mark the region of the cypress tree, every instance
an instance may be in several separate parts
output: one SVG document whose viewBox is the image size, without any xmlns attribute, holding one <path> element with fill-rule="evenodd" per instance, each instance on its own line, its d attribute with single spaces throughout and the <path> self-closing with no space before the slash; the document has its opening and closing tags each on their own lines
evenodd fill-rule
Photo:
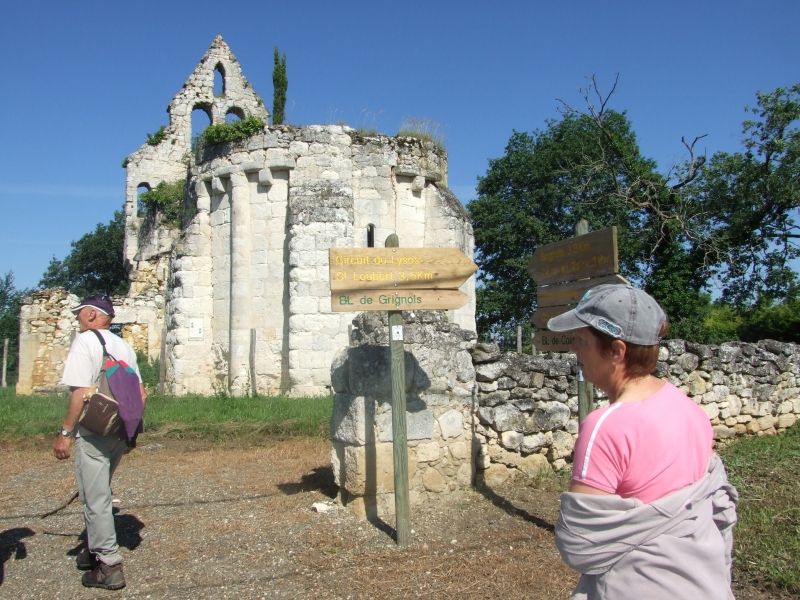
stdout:
<svg viewBox="0 0 800 600">
<path fill-rule="evenodd" d="M 285 116 L 286 94 L 288 86 L 288 79 L 286 69 L 286 55 L 280 56 L 278 48 L 276 45 L 274 53 L 273 86 L 274 88 L 272 121 L 274 125 L 283 124 Z"/>
</svg>

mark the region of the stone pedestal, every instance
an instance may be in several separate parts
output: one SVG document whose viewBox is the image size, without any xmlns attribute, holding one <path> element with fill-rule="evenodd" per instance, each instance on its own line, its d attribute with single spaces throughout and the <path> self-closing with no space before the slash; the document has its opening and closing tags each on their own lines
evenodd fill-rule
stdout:
<svg viewBox="0 0 800 600">
<path fill-rule="evenodd" d="M 443 313 L 438 311 L 403 312 L 406 373 L 408 458 L 411 506 L 471 485 L 474 476 L 473 387 L 475 375 L 469 351 L 475 342 L 475 334 L 445 320 Z M 335 395 L 331 434 L 333 444 L 332 461 L 336 481 L 340 488 L 343 503 L 362 518 L 394 514 L 394 489 L 391 398 L 387 312 L 370 312 L 359 315 L 355 320 L 350 346 L 338 354 L 332 366 L 331 377 Z"/>
</svg>

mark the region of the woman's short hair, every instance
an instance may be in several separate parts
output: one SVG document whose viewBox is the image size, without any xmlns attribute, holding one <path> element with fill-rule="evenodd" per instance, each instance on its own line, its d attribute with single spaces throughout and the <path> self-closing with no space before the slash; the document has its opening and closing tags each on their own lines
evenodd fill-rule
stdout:
<svg viewBox="0 0 800 600">
<path fill-rule="evenodd" d="M 628 342 L 623 342 L 626 346 L 626 351 L 623 363 L 626 369 L 626 374 L 630 377 L 643 377 L 654 372 L 657 364 L 660 345 L 645 346 Z M 612 351 L 612 345 L 617 339 L 590 326 L 589 331 L 594 335 L 598 342 L 598 352 L 605 358 L 610 358 Z M 659 337 L 663 338 L 668 333 L 669 323 L 665 321 L 659 333 Z"/>
</svg>

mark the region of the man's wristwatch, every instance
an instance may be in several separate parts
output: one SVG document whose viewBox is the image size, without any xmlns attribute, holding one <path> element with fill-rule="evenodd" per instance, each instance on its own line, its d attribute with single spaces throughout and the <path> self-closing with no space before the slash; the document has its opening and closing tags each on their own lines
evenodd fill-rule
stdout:
<svg viewBox="0 0 800 600">
<path fill-rule="evenodd" d="M 68 437 L 72 435 L 72 431 L 70 431 L 64 428 L 62 428 L 60 434 L 61 432 L 61 436 Z"/>
</svg>

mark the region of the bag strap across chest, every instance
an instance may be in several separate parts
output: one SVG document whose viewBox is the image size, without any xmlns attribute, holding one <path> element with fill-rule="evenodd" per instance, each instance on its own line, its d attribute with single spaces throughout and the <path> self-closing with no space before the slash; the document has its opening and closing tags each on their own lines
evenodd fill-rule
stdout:
<svg viewBox="0 0 800 600">
<path fill-rule="evenodd" d="M 91 329 L 91 330 L 101 343 L 103 352 L 103 358 L 100 371 L 96 383 L 98 392 L 108 396 L 113 397 L 113 394 L 110 389 L 107 378 L 106 371 L 106 359 L 117 360 L 107 351 L 105 339 L 102 334 L 97 330 Z"/>
</svg>

